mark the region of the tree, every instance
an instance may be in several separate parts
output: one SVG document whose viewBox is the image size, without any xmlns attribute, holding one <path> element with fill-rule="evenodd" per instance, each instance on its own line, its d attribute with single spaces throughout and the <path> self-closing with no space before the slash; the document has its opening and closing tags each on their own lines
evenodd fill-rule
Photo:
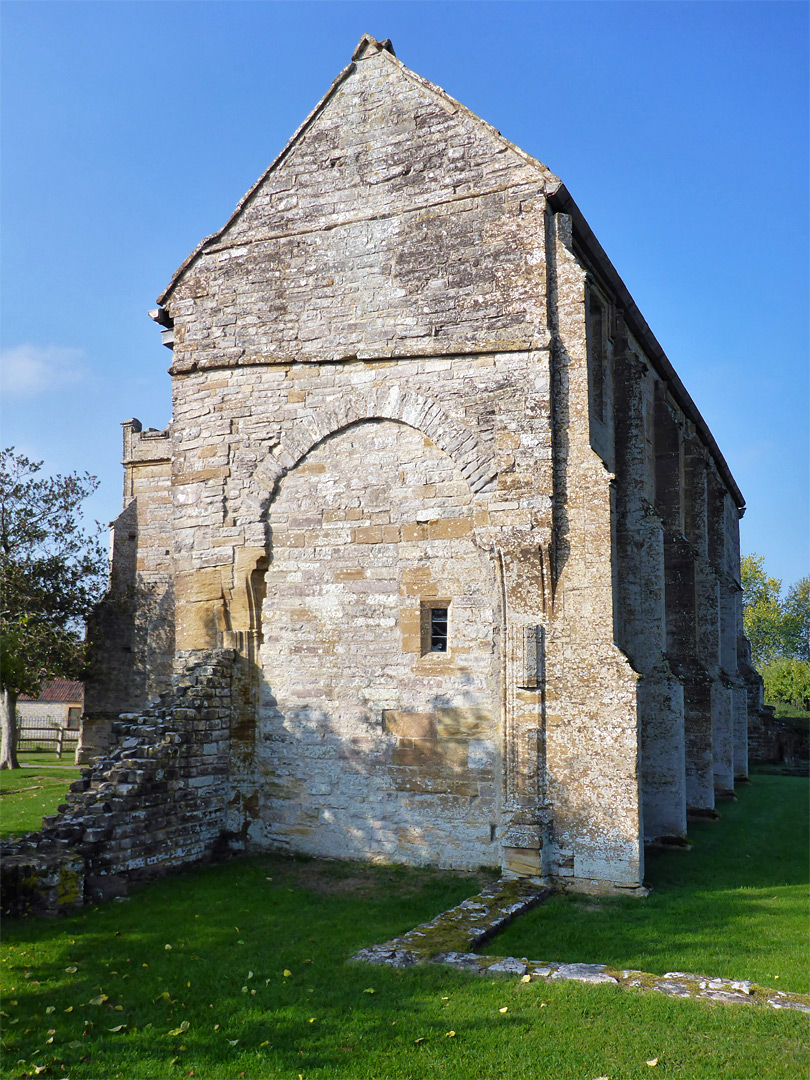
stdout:
<svg viewBox="0 0 810 1080">
<path fill-rule="evenodd" d="M 793 710 L 810 710 L 810 663 L 794 658 L 783 658 L 772 661 L 762 671 L 766 701 L 789 707 Z"/>
<path fill-rule="evenodd" d="M 40 478 L 41 462 L 34 462 L 10 449 L 0 451 L 0 735 L 0 768 L 18 768 L 16 753 L 16 704 L 19 693 L 38 695 L 43 681 L 56 676 L 77 677 L 81 672 L 85 648 L 83 622 L 106 588 L 107 566 L 98 533 L 90 534 L 82 528 L 79 518 L 80 506 L 99 484 L 89 473 Z"/>
<path fill-rule="evenodd" d="M 745 634 L 751 644 L 752 660 L 755 667 L 760 670 L 771 661 L 784 654 L 785 647 L 784 632 L 784 616 L 781 597 L 781 580 L 768 576 L 764 568 L 764 557 L 754 553 L 743 556 L 741 564 L 743 619 Z"/>
<path fill-rule="evenodd" d="M 784 604 L 785 635 L 788 654 L 802 661 L 810 661 L 810 576 L 805 576 L 788 589 Z"/>
</svg>

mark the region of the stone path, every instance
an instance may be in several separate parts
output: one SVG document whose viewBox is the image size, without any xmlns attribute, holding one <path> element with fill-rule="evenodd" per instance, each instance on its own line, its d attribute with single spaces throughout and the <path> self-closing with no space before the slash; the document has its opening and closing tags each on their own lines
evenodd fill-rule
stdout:
<svg viewBox="0 0 810 1080">
<path fill-rule="evenodd" d="M 684 972 L 669 972 L 662 976 L 640 971 L 615 969 L 602 964 L 564 963 L 557 961 L 530 961 L 525 958 L 482 956 L 473 951 L 521 914 L 542 902 L 552 894 L 551 890 L 522 879 L 497 881 L 474 896 L 425 923 L 383 944 L 362 949 L 352 959 L 356 961 L 401 968 L 424 963 L 440 964 L 489 977 L 517 977 L 526 982 L 574 981 L 592 984 L 608 983 L 628 990 L 656 992 L 675 997 L 764 1006 L 810 1012 L 810 995 L 794 994 L 766 988 L 748 981 L 706 977 Z"/>
</svg>

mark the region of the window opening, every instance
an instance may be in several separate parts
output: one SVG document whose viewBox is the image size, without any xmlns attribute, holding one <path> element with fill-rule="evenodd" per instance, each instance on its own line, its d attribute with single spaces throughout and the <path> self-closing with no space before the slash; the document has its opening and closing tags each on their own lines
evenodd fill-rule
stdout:
<svg viewBox="0 0 810 1080">
<path fill-rule="evenodd" d="M 429 652 L 447 652 L 448 640 L 448 607 L 432 608 L 430 611 L 430 631 Z"/>
<path fill-rule="evenodd" d="M 589 297 L 589 344 L 592 378 L 593 408 L 594 415 L 603 422 L 605 418 L 605 314 L 603 306 L 599 299 L 592 292 Z"/>
</svg>

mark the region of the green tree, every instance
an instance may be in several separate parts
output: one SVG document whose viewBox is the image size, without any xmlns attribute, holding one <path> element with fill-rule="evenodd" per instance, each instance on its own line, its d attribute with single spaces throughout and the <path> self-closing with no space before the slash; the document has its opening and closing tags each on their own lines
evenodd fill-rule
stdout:
<svg viewBox="0 0 810 1080">
<path fill-rule="evenodd" d="M 800 710 L 810 710 L 810 663 L 796 658 L 781 658 L 771 662 L 762 670 L 766 700 Z"/>
<path fill-rule="evenodd" d="M 79 518 L 81 504 L 99 485 L 88 473 L 40 478 L 41 462 L 34 462 L 10 449 L 0 451 L 0 736 L 0 768 L 18 768 L 16 753 L 16 704 L 19 693 L 38 695 L 43 681 L 56 676 L 77 677 L 81 672 L 85 649 L 83 621 L 106 588 L 107 566 L 98 533 L 90 534 L 82 528 Z"/>
<path fill-rule="evenodd" d="M 760 670 L 771 661 L 785 654 L 785 631 L 781 592 L 781 580 L 768 576 L 764 567 L 764 557 L 753 553 L 743 556 L 741 564 L 743 616 L 744 631 L 751 644 L 753 665 Z"/>
<path fill-rule="evenodd" d="M 785 637 L 787 654 L 803 661 L 810 661 L 810 576 L 805 576 L 788 589 L 783 605 L 785 626 Z"/>
</svg>

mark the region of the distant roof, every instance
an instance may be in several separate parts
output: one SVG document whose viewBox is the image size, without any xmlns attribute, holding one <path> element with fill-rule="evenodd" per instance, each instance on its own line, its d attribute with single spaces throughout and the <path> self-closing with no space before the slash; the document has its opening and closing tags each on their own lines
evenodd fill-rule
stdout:
<svg viewBox="0 0 810 1080">
<path fill-rule="evenodd" d="M 81 682 L 68 680 L 63 678 L 59 678 L 43 683 L 40 695 L 36 698 L 20 694 L 19 701 L 34 701 L 55 703 L 59 702 L 66 703 L 83 702 L 84 688 Z"/>
</svg>

